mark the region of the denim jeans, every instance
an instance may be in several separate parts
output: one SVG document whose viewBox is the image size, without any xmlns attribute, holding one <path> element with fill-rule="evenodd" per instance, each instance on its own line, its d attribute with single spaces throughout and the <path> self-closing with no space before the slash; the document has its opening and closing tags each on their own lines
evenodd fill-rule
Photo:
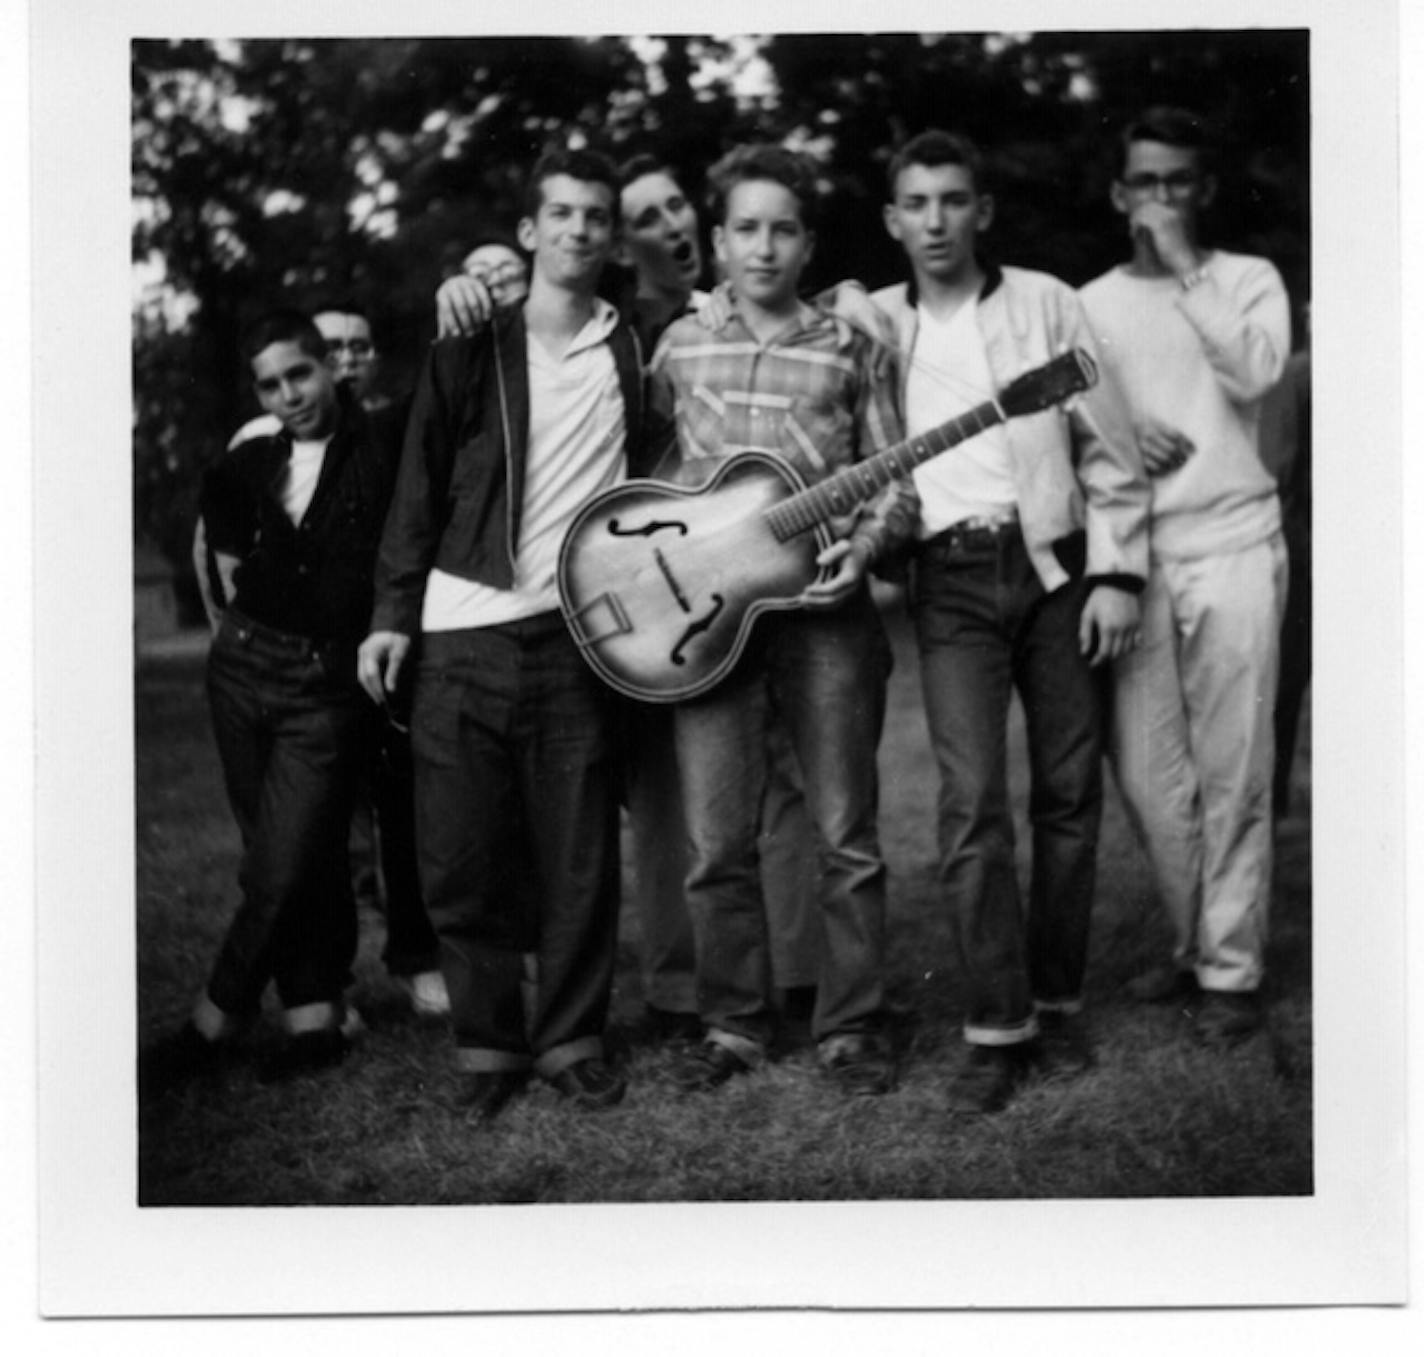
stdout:
<svg viewBox="0 0 1424 1357">
<path fill-rule="evenodd" d="M 1154 561 L 1143 598 L 1142 645 L 1115 664 L 1112 753 L 1124 802 L 1145 846 L 1174 932 L 1174 959 L 1182 968 L 1193 967 L 1203 989 L 1253 992 L 1262 981 L 1272 872 L 1273 707 L 1276 691 L 1280 628 L 1287 582 L 1286 548 L 1278 535 L 1248 549 L 1186 561 Z"/>
<path fill-rule="evenodd" d="M 213 643 L 208 657 L 207 684 L 213 726 L 228 796 L 242 835 L 241 901 L 211 973 L 207 995 L 222 1011 L 239 1016 L 256 1010 L 268 981 L 274 981 L 283 1007 L 291 1009 L 319 1002 L 340 1005 L 356 950 L 357 922 L 347 856 L 347 837 L 358 770 L 373 711 L 355 681 L 354 661 L 348 651 L 337 662 L 309 641 L 264 628 L 230 611 Z"/>
<path fill-rule="evenodd" d="M 989 543 L 964 548 L 927 543 L 917 556 L 913 602 L 928 725 L 939 772 L 940 879 L 949 909 L 956 955 L 965 985 L 965 1038 L 973 1044 L 1008 1045 L 1036 1036 L 1035 1006 L 1077 1008 L 1085 971 L 1101 809 L 1102 710 L 1099 683 L 1079 650 L 1077 632 L 1086 586 L 1078 580 L 1046 594 L 1014 526 Z M 1015 835 L 1007 769 L 1007 721 L 1014 688 L 1024 704 L 1031 779 L 1032 871 L 1027 912 L 1023 909 L 1015 862 Z"/>
<path fill-rule="evenodd" d="M 838 610 L 774 615 L 763 620 L 747 656 L 729 680 L 706 697 L 676 709 L 677 752 L 691 854 L 686 890 L 697 942 L 700 1012 L 712 1035 L 752 1061 L 762 1057 L 774 1034 L 771 947 L 758 855 L 758 837 L 767 778 L 767 702 L 775 700 L 800 767 L 818 854 L 822 950 L 812 1031 L 816 1039 L 874 1030 L 882 1015 L 886 870 L 879 846 L 877 749 L 882 727 L 890 653 L 882 624 L 867 593 Z"/>
<path fill-rule="evenodd" d="M 424 895 L 439 941 L 461 1068 L 473 1071 L 513 1070 L 531 1066 L 546 1078 L 581 1059 L 600 1055 L 614 969 L 619 899 L 616 772 L 610 729 L 610 697 L 585 665 L 556 612 L 504 625 L 423 635 L 416 682 L 412 730 L 418 851 Z M 526 1020 L 522 992 L 526 951 L 535 953 L 538 975 L 537 1000 Z"/>
<path fill-rule="evenodd" d="M 695 944 L 685 893 L 688 849 L 675 746 L 673 711 L 666 707 L 628 702 L 622 723 L 630 851 L 627 866 L 645 1001 L 668 1012 L 697 1012 Z M 816 984 L 821 952 L 821 918 L 816 903 L 817 859 L 798 767 L 783 722 L 772 712 L 767 737 L 768 774 L 758 841 L 762 887 L 768 915 L 773 983 L 779 988 Z"/>
</svg>

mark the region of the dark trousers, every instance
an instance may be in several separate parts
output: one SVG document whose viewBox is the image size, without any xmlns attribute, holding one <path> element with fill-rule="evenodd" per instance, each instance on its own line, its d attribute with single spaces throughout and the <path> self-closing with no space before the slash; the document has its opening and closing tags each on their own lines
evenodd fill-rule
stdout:
<svg viewBox="0 0 1424 1357">
<path fill-rule="evenodd" d="M 1009 1044 L 1035 1035 L 1035 1003 L 1072 1007 L 1079 999 L 1085 970 L 1101 808 L 1102 709 L 1100 691 L 1093 672 L 1079 653 L 1077 631 L 1086 586 L 1077 581 L 1046 595 L 1016 528 L 1009 528 L 965 546 L 926 544 L 916 562 L 914 600 L 927 718 L 941 781 L 939 801 L 940 877 L 951 913 L 954 942 L 966 987 L 966 1039 L 983 1044 Z M 1029 810 L 1033 836 L 1033 863 L 1027 913 L 1023 910 L 1015 865 L 1015 837 L 1007 768 L 1007 719 L 1014 688 L 1024 704 L 1032 785 Z"/>
<path fill-rule="evenodd" d="M 386 719 L 373 724 L 373 735 L 368 745 L 366 788 L 373 812 L 386 932 L 382 960 L 389 974 L 407 977 L 439 967 L 439 945 L 421 893 L 415 835 L 414 777 L 410 733 Z"/>
<path fill-rule="evenodd" d="M 412 716 L 417 835 L 423 893 L 439 939 L 461 1067 L 475 1071 L 533 1067 L 547 1077 L 580 1059 L 600 1054 L 613 976 L 619 899 L 616 784 L 608 696 L 581 659 L 557 613 L 499 626 L 424 635 Z M 520 989 L 526 951 L 537 958 L 537 998 L 527 1023 Z M 531 874 L 526 889 L 519 888 L 520 868 Z"/>
<path fill-rule="evenodd" d="M 209 999 L 228 1014 L 254 1012 L 269 981 L 274 981 L 283 1007 L 290 1009 L 317 1002 L 340 1003 L 356 950 L 357 924 L 345 848 L 352 796 L 372 708 L 355 683 L 354 660 L 349 651 L 336 663 L 308 640 L 275 632 L 229 611 L 208 655 L 207 684 L 213 726 L 228 795 L 242 835 L 241 900 L 207 984 Z"/>
</svg>

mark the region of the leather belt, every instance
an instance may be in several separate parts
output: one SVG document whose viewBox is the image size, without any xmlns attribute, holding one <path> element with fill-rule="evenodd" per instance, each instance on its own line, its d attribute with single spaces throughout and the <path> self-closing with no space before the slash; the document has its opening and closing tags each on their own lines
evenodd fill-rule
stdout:
<svg viewBox="0 0 1424 1357">
<path fill-rule="evenodd" d="M 992 517 L 972 517 L 961 520 L 919 544 L 918 551 L 922 554 L 937 556 L 976 554 L 994 550 L 1007 538 L 1018 535 L 1021 531 L 1017 513 Z"/>
</svg>

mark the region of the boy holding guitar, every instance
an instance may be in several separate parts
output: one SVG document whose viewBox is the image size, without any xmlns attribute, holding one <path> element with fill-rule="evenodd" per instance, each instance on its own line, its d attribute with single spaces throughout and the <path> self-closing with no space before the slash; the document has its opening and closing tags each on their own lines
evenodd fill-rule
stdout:
<svg viewBox="0 0 1424 1357">
<path fill-rule="evenodd" d="M 686 889 L 697 939 L 698 993 L 707 1038 L 684 1057 L 674 1077 L 688 1091 L 716 1086 L 764 1062 L 775 1032 L 767 917 L 757 863 L 758 816 L 766 779 L 766 705 L 770 686 L 789 730 L 820 842 L 823 948 L 812 1027 L 823 1068 L 850 1094 L 883 1094 L 893 1085 L 893 1066 L 882 1027 L 885 871 L 877 837 L 877 757 L 890 649 L 864 581 L 870 562 L 909 538 L 915 519 L 913 486 L 904 479 L 887 485 L 855 515 L 845 518 L 818 557 L 822 576 L 803 591 L 802 609 L 766 618 L 743 659 L 726 682 L 676 708 L 676 742 L 692 857 Z M 804 157 L 775 146 L 745 146 L 733 151 L 711 170 L 716 221 L 712 240 L 735 299 L 731 314 L 712 333 L 692 317 L 676 321 L 665 334 L 652 364 L 650 406 L 675 415 L 678 435 L 677 481 L 701 485 L 733 454 L 751 448 L 775 452 L 813 483 L 892 444 L 900 436 L 893 387 L 872 339 L 798 299 L 797 286 L 814 245 L 815 170 Z"/>
</svg>

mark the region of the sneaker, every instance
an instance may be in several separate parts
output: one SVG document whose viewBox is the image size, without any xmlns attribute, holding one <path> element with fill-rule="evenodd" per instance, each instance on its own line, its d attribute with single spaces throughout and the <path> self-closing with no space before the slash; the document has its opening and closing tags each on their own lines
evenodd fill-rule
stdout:
<svg viewBox="0 0 1424 1357">
<path fill-rule="evenodd" d="M 602 1059 L 590 1057 L 566 1067 L 550 1078 L 549 1082 L 560 1095 L 587 1111 L 614 1106 L 623 1099 L 626 1089 L 626 1081 Z"/>
<path fill-rule="evenodd" d="M 1263 1025 L 1263 1015 L 1258 995 L 1253 992 L 1204 991 L 1193 1025 L 1196 1038 L 1204 1046 L 1211 1049 L 1225 1049 L 1241 1043 L 1256 1033 Z"/>
<path fill-rule="evenodd" d="M 1198 986 L 1194 973 L 1174 965 L 1165 964 L 1152 967 L 1127 981 L 1123 987 L 1124 996 L 1135 1002 L 1155 1004 L 1168 1003 L 1193 996 L 1198 992 Z"/>
<path fill-rule="evenodd" d="M 1041 1064 L 1049 1075 L 1076 1076 L 1089 1070 L 1095 1063 L 1087 1022 L 1083 1014 L 1058 1010 L 1040 1010 L 1037 1015 L 1039 1034 L 1037 1041 L 1037 1052 Z"/>
<path fill-rule="evenodd" d="M 1031 1053 L 1026 1048 L 1026 1043 L 1006 1046 L 971 1045 L 960 1066 L 950 1081 L 947 1094 L 947 1110 L 957 1114 L 991 1114 L 1002 1110 L 1027 1075 Z"/>
<path fill-rule="evenodd" d="M 443 974 L 440 970 L 430 970 L 410 975 L 400 975 L 392 977 L 398 987 L 406 993 L 410 1000 L 412 1010 L 417 1016 L 425 1018 L 441 1018 L 449 1016 L 451 1009 L 449 994 Z"/>
<path fill-rule="evenodd" d="M 466 1074 L 462 1078 L 459 1092 L 455 1099 L 457 1109 L 470 1124 L 480 1125 L 491 1122 L 509 1101 L 522 1090 L 529 1078 L 525 1070 L 499 1070 Z"/>
<path fill-rule="evenodd" d="M 265 1084 L 278 1083 L 333 1067 L 344 1059 L 353 1045 L 343 1032 L 336 1027 L 299 1033 L 290 1037 L 263 1063 L 258 1073 L 258 1082 Z"/>
<path fill-rule="evenodd" d="M 725 1045 L 711 1040 L 704 1040 L 682 1055 L 672 1070 L 672 1081 L 681 1092 L 690 1093 L 708 1090 L 720 1086 L 736 1076 L 749 1073 L 753 1067 Z"/>
<path fill-rule="evenodd" d="M 139 1053 L 137 1074 L 140 1099 L 156 1098 L 184 1084 L 216 1073 L 232 1064 L 236 1057 L 236 1046 L 232 1040 L 211 1040 L 203 1036 L 190 1020 L 176 1031 Z"/>
<path fill-rule="evenodd" d="M 895 1085 L 895 1065 L 880 1043 L 868 1038 L 849 1041 L 833 1039 L 823 1043 L 823 1053 L 819 1060 L 821 1071 L 847 1095 L 855 1097 L 879 1096 L 889 1093 Z"/>
</svg>

